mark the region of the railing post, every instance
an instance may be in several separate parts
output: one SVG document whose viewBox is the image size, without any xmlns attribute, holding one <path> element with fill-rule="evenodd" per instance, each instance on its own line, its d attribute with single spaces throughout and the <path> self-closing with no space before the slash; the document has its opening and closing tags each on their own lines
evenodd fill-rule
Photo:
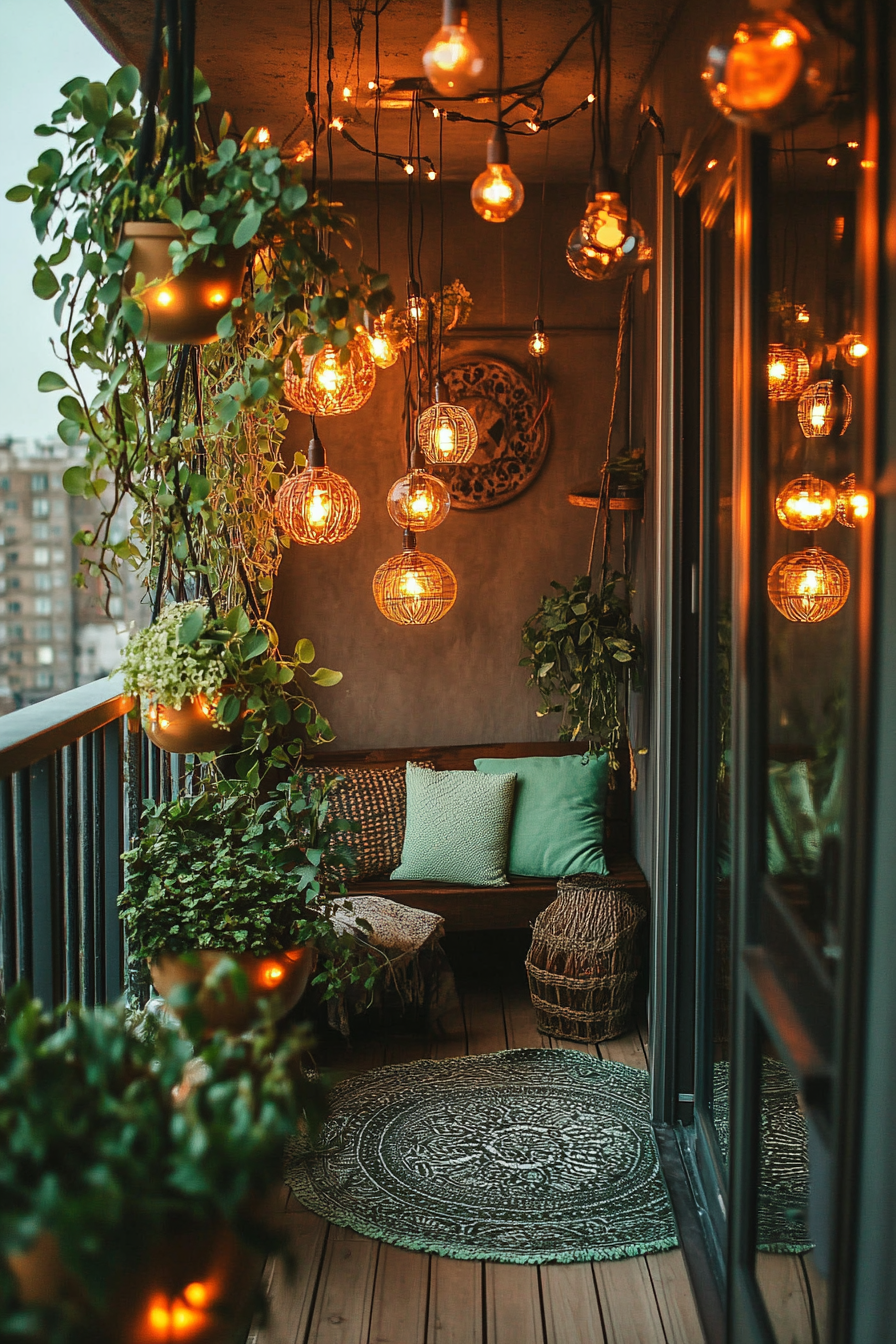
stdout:
<svg viewBox="0 0 896 1344">
<path fill-rule="evenodd" d="M 78 857 L 79 853 L 77 747 L 73 742 L 61 750 L 62 787 L 61 815 L 65 944 L 65 971 L 64 996 L 67 1001 L 79 998 L 81 993 L 80 960 L 81 934 L 80 925 Z"/>
<path fill-rule="evenodd" d="M 111 722 L 101 731 L 103 738 L 103 812 L 102 833 L 104 844 L 102 889 L 104 905 L 105 959 L 105 1001 L 109 1002 L 119 997 L 123 989 L 121 928 L 117 903 L 122 884 L 122 866 L 121 857 L 124 839 L 123 794 L 124 781 L 122 749 L 122 720 Z"/>
<path fill-rule="evenodd" d="M 29 891 L 31 910 L 32 963 L 31 978 L 33 993 L 49 1008 L 58 1001 L 60 984 L 61 914 L 58 897 L 55 777 L 55 757 L 49 757 L 29 767 L 29 801 L 30 815 L 29 838 L 30 854 Z"/>
<path fill-rule="evenodd" d="M 0 782 L 0 992 L 7 993 L 16 980 L 15 870 L 12 790 L 9 778 L 2 778 Z"/>
<path fill-rule="evenodd" d="M 28 770 L 21 770 L 14 775 L 12 781 L 13 809 L 13 838 L 15 897 L 16 952 L 16 979 L 27 980 L 33 987 L 33 968 L 32 951 L 33 947 L 31 894 L 31 841 L 29 775 Z"/>
<path fill-rule="evenodd" d="M 91 812 L 93 799 L 93 745 L 90 737 L 80 739 L 78 743 L 79 784 L 78 791 L 78 817 L 80 841 L 79 866 L 79 886 L 81 941 L 80 957 L 81 975 L 81 1000 L 87 1007 L 93 1007 L 97 1000 L 97 989 L 95 976 L 96 956 L 93 892 L 94 869 L 93 828 Z"/>
</svg>

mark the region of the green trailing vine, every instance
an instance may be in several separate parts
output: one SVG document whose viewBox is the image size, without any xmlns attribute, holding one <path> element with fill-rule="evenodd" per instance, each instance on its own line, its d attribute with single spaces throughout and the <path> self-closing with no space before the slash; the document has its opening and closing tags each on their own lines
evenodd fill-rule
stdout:
<svg viewBox="0 0 896 1344">
<path fill-rule="evenodd" d="M 627 588 L 620 575 L 612 571 L 595 591 L 589 574 L 575 579 L 571 589 L 553 581 L 554 594 L 543 597 L 536 613 L 523 625 L 522 640 L 528 652 L 519 664 L 530 669 L 529 685 L 537 689 L 541 702 L 537 715 L 561 714 L 559 740 L 587 742 L 592 749 L 608 751 L 612 769 L 619 768 L 618 752 L 628 739 L 627 701 L 629 690 L 639 691 L 643 657 L 640 633 L 633 621 Z"/>
</svg>

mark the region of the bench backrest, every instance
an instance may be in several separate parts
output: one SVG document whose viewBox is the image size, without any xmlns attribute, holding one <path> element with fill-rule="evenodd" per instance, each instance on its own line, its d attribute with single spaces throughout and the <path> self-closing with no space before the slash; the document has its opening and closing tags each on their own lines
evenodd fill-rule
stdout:
<svg viewBox="0 0 896 1344">
<path fill-rule="evenodd" d="M 583 744 L 558 742 L 502 743 L 410 748 L 383 748 L 338 752 L 314 752 L 313 765 L 336 769 L 348 767 L 377 769 L 422 760 L 430 761 L 439 770 L 474 769 L 474 760 L 481 757 L 513 758 L 531 756 L 557 756 L 583 753 L 587 748 Z M 630 791 L 628 773 L 624 766 L 610 775 L 613 786 L 608 793 L 607 814 L 607 842 L 609 847 L 621 852 L 630 850 Z"/>
</svg>

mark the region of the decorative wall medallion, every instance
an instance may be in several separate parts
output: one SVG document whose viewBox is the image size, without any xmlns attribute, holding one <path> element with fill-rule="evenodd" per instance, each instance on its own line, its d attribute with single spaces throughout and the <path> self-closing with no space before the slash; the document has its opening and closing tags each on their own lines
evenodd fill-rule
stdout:
<svg viewBox="0 0 896 1344">
<path fill-rule="evenodd" d="M 472 510 L 497 507 L 514 499 L 532 484 L 544 464 L 550 441 L 549 423 L 545 399 L 522 372 L 506 362 L 490 356 L 472 356 L 458 361 L 443 371 L 442 377 L 448 400 L 465 407 L 473 416 L 479 432 L 479 445 L 471 461 L 463 465 L 441 465 L 431 468 L 450 488 L 453 508 Z"/>
</svg>

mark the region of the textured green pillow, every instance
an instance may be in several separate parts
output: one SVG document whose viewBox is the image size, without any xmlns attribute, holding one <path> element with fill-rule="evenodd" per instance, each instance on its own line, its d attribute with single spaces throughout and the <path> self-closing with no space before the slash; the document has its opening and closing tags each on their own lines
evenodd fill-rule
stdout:
<svg viewBox="0 0 896 1344">
<path fill-rule="evenodd" d="M 517 775 L 516 800 L 511 837 L 508 869 L 514 875 L 554 878 L 585 872 L 604 874 L 608 872 L 603 850 L 605 809 L 610 760 L 605 752 L 599 755 L 576 755 L 511 759 L 476 759 L 476 770 L 495 775 L 511 770 Z"/>
<path fill-rule="evenodd" d="M 515 776 L 506 770 L 489 776 L 473 771 L 436 771 L 418 768 L 407 763 L 407 818 L 401 864 L 391 875 L 393 880 L 424 880 L 480 886 L 507 886 L 506 868 L 508 843 L 513 807 Z"/>
</svg>

